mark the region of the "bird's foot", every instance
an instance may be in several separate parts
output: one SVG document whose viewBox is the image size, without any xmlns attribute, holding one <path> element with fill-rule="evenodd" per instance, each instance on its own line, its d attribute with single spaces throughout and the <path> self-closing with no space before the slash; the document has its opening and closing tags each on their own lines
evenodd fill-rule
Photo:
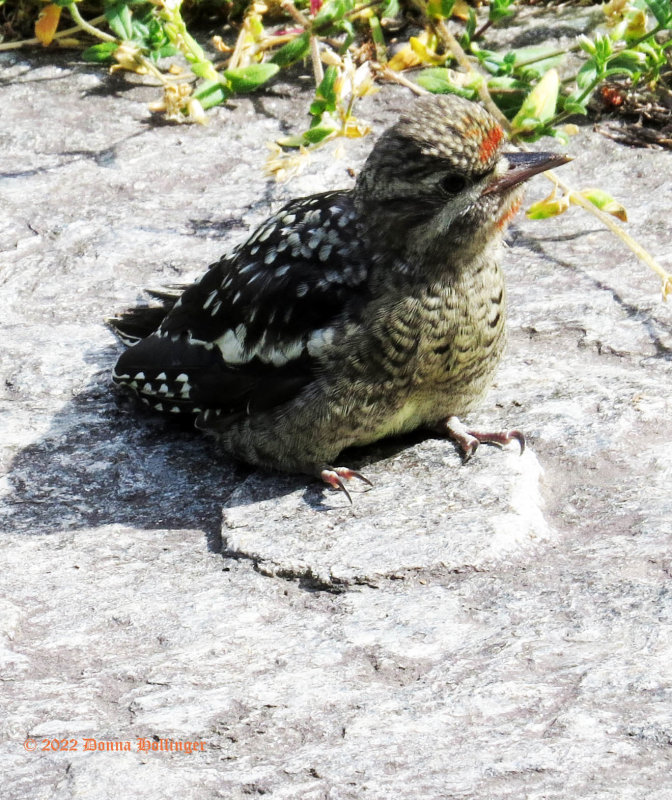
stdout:
<svg viewBox="0 0 672 800">
<path fill-rule="evenodd" d="M 525 449 L 525 437 L 521 431 L 515 430 L 485 433 L 467 429 L 457 416 L 451 416 L 440 424 L 440 430 L 458 445 L 462 453 L 465 462 L 469 460 L 476 451 L 480 443 L 493 444 L 502 447 L 515 440 L 519 442 L 521 456 Z"/>
<path fill-rule="evenodd" d="M 348 480 L 356 478 L 371 486 L 373 486 L 370 480 L 360 473 L 346 467 L 338 467 L 326 466 L 320 471 L 319 475 L 323 481 L 331 486 L 336 490 L 344 492 L 352 505 L 352 499 L 350 494 L 344 483 L 344 479 Z"/>
</svg>

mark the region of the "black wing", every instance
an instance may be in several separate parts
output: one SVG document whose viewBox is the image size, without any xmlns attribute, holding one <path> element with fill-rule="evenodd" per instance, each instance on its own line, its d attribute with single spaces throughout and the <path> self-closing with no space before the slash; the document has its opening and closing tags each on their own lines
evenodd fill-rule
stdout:
<svg viewBox="0 0 672 800">
<path fill-rule="evenodd" d="M 292 398 L 313 379 L 320 354 L 332 342 L 340 325 L 357 314 L 369 298 L 367 286 L 368 266 L 365 248 L 356 231 L 356 213 L 348 193 L 327 193 L 291 202 L 259 227 L 247 242 L 215 264 L 175 302 L 157 330 L 121 355 L 112 379 L 135 390 L 145 402 L 160 411 L 198 414 L 198 427 L 217 427 L 242 414 L 272 408 Z"/>
</svg>

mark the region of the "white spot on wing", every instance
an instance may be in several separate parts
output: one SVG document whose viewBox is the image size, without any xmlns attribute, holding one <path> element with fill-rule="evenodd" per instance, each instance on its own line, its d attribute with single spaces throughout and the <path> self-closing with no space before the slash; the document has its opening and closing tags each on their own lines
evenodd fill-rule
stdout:
<svg viewBox="0 0 672 800">
<path fill-rule="evenodd" d="M 224 360 L 229 363 L 242 363 L 248 360 L 245 354 L 244 341 L 246 334 L 246 327 L 241 324 L 235 330 L 231 329 L 227 331 L 224 335 L 215 340 L 214 344 L 219 348 Z"/>
<path fill-rule="evenodd" d="M 283 350 L 285 355 L 288 360 L 292 360 L 300 356 L 304 348 L 303 342 L 301 340 L 297 340 L 284 346 Z"/>
<path fill-rule="evenodd" d="M 303 350 L 303 344 L 301 340 L 296 340 L 265 352 L 262 352 L 259 356 L 260 360 L 278 367 L 283 365 L 299 356 Z"/>
<path fill-rule="evenodd" d="M 212 290 L 214 291 L 211 291 L 203 305 L 203 310 L 207 310 L 217 296 L 217 290 Z"/>
<path fill-rule="evenodd" d="M 319 224 L 321 221 L 321 213 L 319 209 L 315 209 L 308 212 L 304 217 L 303 221 L 306 225 L 315 224 Z"/>
<path fill-rule="evenodd" d="M 312 250 L 316 250 L 319 246 L 323 240 L 324 236 L 321 230 L 317 230 L 311 237 L 308 243 L 308 245 Z"/>
<path fill-rule="evenodd" d="M 311 335 L 306 344 L 306 348 L 310 356 L 317 357 L 327 346 L 331 345 L 334 339 L 335 333 L 334 328 L 318 329 Z"/>
</svg>

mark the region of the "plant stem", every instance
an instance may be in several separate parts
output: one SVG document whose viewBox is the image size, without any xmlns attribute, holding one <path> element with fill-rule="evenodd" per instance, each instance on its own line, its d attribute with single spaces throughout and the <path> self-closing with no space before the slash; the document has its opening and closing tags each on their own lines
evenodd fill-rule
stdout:
<svg viewBox="0 0 672 800">
<path fill-rule="evenodd" d="M 116 37 L 112 36 L 96 27 L 82 18 L 75 3 L 71 3 L 66 6 L 75 23 L 76 23 L 79 28 L 96 38 L 100 39 L 107 42 L 114 42 L 118 41 Z M 96 19 L 105 19 L 103 17 Z"/>
<path fill-rule="evenodd" d="M 377 6 L 381 4 L 381 0 L 371 0 L 371 2 L 367 2 L 361 5 L 356 7 L 349 12 L 344 15 L 344 18 L 351 18 L 355 16 L 365 10 L 371 7 Z"/>
<path fill-rule="evenodd" d="M 431 94 L 427 90 L 406 78 L 400 73 L 398 73 L 386 66 L 375 64 L 374 67 L 375 71 L 383 78 L 387 80 L 404 86 L 410 90 L 415 94 L 421 96 Z"/>
<path fill-rule="evenodd" d="M 472 39 L 477 39 L 481 37 L 493 24 L 493 20 L 488 19 L 473 34 Z"/>
<path fill-rule="evenodd" d="M 633 48 L 638 46 L 657 34 L 661 31 L 667 29 L 665 25 L 657 24 L 653 29 L 637 39 L 632 42 L 627 43 L 627 48 Z"/>
<path fill-rule="evenodd" d="M 293 1 L 294 0 L 282 0 L 281 4 L 281 8 L 307 31 L 311 28 L 311 21 L 297 9 Z"/>
<path fill-rule="evenodd" d="M 309 39 L 311 59 L 316 87 L 320 86 L 324 77 L 324 72 L 319 52 L 319 41 L 317 36 L 311 35 Z"/>
<path fill-rule="evenodd" d="M 245 27 L 243 25 L 240 30 L 231 56 L 227 65 L 227 69 L 233 69 L 239 66 L 241 56 L 245 41 L 246 33 Z"/>
<path fill-rule="evenodd" d="M 538 55 L 519 62 L 517 60 L 514 64 L 514 68 L 516 69 L 540 62 L 549 59 L 564 55 L 568 52 L 575 51 L 581 49 L 579 45 L 575 43 L 562 50 L 557 50 L 547 54 Z"/>
<path fill-rule="evenodd" d="M 661 278 L 662 284 L 661 288 L 663 299 L 666 300 L 668 295 L 672 295 L 672 274 L 668 273 L 648 252 L 615 221 L 613 217 L 605 213 L 559 178 L 553 171 L 547 171 L 542 174 L 569 197 L 571 203 L 579 206 L 594 216 L 622 241 L 633 253 Z"/>
<path fill-rule="evenodd" d="M 33 38 L 12 42 L 0 43 L 0 51 L 6 51 L 29 46 L 33 46 L 41 44 L 39 38 Z M 79 24 L 58 32 L 53 35 L 53 40 L 56 40 L 69 37 L 82 29 Z M 89 24 L 92 25 L 105 21 L 106 17 L 102 15 L 91 20 Z"/>
</svg>

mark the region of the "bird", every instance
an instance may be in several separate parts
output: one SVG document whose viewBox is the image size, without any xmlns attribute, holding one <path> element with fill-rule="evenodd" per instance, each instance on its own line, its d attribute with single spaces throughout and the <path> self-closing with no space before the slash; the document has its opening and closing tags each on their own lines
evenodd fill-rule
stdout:
<svg viewBox="0 0 672 800">
<path fill-rule="evenodd" d="M 379 137 L 351 189 L 324 192 L 290 201 L 260 225 L 247 239 L 215 263 L 191 286 L 155 293 L 161 305 L 135 308 L 110 321 L 128 348 L 120 355 L 112 375 L 113 382 L 134 392 L 144 404 L 162 413 L 191 417 L 196 427 L 215 436 L 224 452 L 253 466 L 312 475 L 351 498 L 346 482 L 355 479 L 372 484 L 361 472 L 338 464 L 338 455 L 347 447 L 367 445 L 389 436 L 424 428 L 451 438 L 467 460 L 481 442 L 503 445 L 516 440 L 525 448 L 524 434 L 514 429 L 485 434 L 467 428 L 460 418 L 475 408 L 491 384 L 505 345 L 506 289 L 498 255 L 504 231 L 522 204 L 523 183 L 538 173 L 567 162 L 569 157 L 549 152 L 522 152 L 508 144 L 503 128 L 483 106 L 455 95 L 422 96 Z"/>
</svg>

